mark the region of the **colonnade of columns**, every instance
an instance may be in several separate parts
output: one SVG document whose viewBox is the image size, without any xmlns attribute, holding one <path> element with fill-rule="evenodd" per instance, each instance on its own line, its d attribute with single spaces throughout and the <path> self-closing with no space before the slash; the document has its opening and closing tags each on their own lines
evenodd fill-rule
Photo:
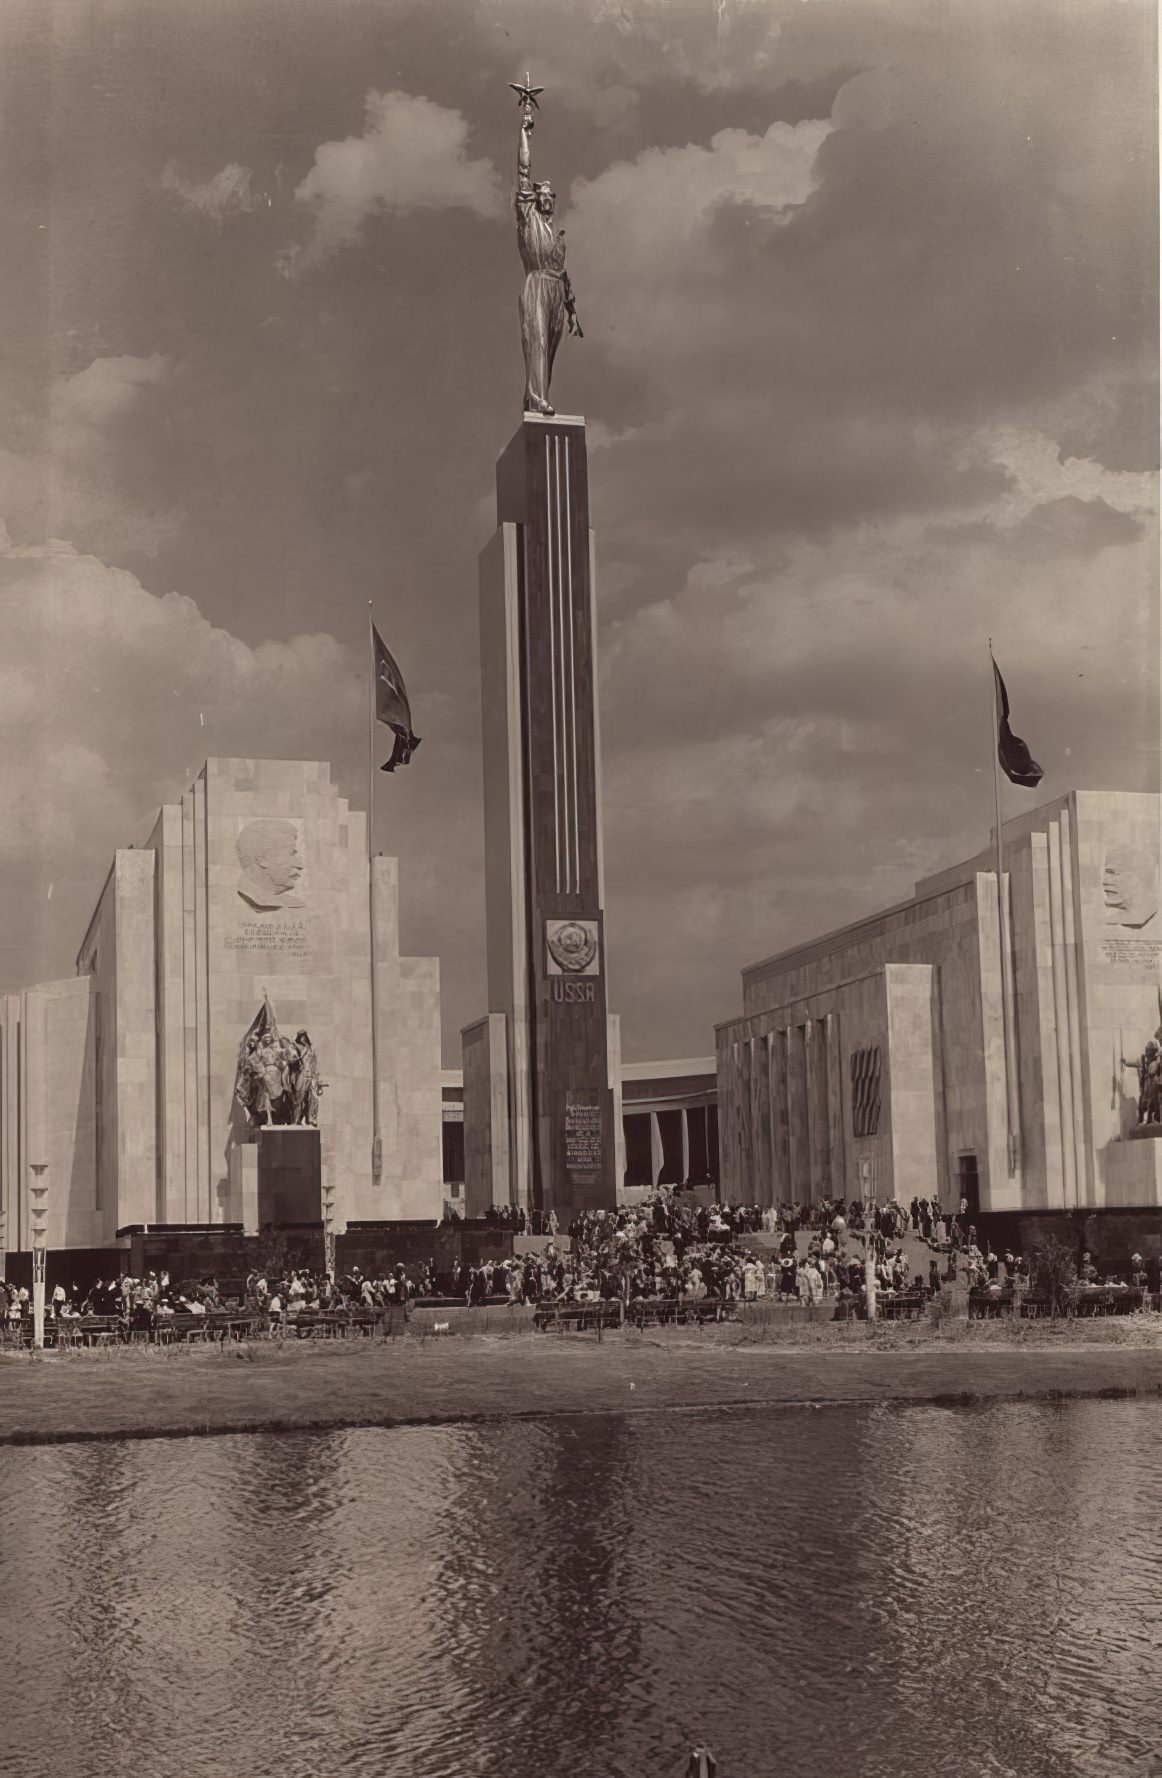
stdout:
<svg viewBox="0 0 1162 1778">
<path fill-rule="evenodd" d="M 713 1106 L 684 1106 L 660 1110 L 625 1111 L 624 1123 L 626 1138 L 626 1185 L 701 1185 L 718 1179 L 718 1136 L 717 1109 Z"/>
</svg>

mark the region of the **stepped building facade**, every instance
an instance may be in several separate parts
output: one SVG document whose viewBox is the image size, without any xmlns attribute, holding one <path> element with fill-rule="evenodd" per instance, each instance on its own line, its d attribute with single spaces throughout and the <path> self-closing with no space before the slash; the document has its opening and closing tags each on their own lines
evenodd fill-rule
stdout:
<svg viewBox="0 0 1162 1778">
<path fill-rule="evenodd" d="M 145 845 L 118 851 L 78 952 L 75 976 L 0 997 L 0 1208 L 6 1249 L 29 1246 L 29 1181 L 38 1172 L 48 1185 L 48 1247 L 102 1247 L 127 1226 L 240 1224 L 253 1232 L 264 1221 L 345 1222 L 440 1216 L 442 1201 L 439 963 L 399 955 L 397 861 L 368 855 L 366 817 L 338 794 L 325 762 L 211 758 L 180 802 L 164 806 Z M 276 1019 L 282 1056 L 311 1053 L 319 1084 L 312 1094 L 272 1093 L 276 1127 L 259 1129 L 240 1063 L 248 1031 Z"/>
<path fill-rule="evenodd" d="M 743 1012 L 716 1030 L 723 1197 L 771 1203 L 818 1200 L 821 1196 L 934 1197 L 952 1208 L 965 1198 L 972 1212 L 1095 1210 L 1162 1206 L 1162 1127 L 1144 1105 L 1139 1066 L 1160 1025 L 1159 802 L 1152 794 L 1077 791 L 1003 824 L 1003 903 L 1006 956 L 1003 970 L 994 849 L 921 882 L 910 900 L 827 936 L 752 964 L 742 972 Z M 1008 987 L 1007 1021 L 1002 1015 L 1002 983 Z"/>
</svg>

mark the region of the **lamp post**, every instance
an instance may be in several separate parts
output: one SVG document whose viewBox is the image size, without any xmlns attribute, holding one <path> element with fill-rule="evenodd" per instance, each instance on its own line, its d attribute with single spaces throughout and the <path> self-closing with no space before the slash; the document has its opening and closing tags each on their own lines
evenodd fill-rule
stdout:
<svg viewBox="0 0 1162 1778">
<path fill-rule="evenodd" d="M 45 1162 L 29 1163 L 33 1179 L 29 1184 L 31 1237 L 33 1268 L 34 1349 L 41 1350 L 44 1344 L 47 1213 L 48 1186 L 44 1178 L 49 1165 Z"/>
<path fill-rule="evenodd" d="M 864 1210 L 865 1274 L 865 1299 L 867 1320 L 874 1323 L 877 1314 L 875 1252 L 873 1236 L 873 1225 L 875 1202 L 872 1189 L 872 1165 L 869 1156 L 861 1159 L 861 1181 Z"/>
<path fill-rule="evenodd" d="M 324 1231 L 325 1272 L 333 1281 L 335 1276 L 336 1259 L 334 1217 L 334 1183 L 325 1179 L 322 1185 L 322 1199 Z"/>
</svg>

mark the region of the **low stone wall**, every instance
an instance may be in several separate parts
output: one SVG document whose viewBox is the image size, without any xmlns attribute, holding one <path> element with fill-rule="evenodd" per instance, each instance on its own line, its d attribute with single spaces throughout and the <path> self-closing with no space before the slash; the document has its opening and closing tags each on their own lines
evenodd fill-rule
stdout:
<svg viewBox="0 0 1162 1778">
<path fill-rule="evenodd" d="M 47 1254 L 48 1291 L 57 1283 L 87 1291 L 98 1278 L 167 1272 L 175 1285 L 212 1277 L 232 1288 L 240 1286 L 251 1271 L 284 1265 L 323 1272 L 325 1250 L 322 1223 L 271 1228 L 258 1235 L 246 1235 L 240 1224 L 182 1224 L 123 1229 L 116 1247 L 63 1250 Z M 439 1270 L 450 1271 L 457 1260 L 465 1268 L 490 1260 L 511 1258 L 514 1244 L 512 1232 L 483 1221 L 434 1224 L 427 1221 L 356 1222 L 336 1238 L 336 1269 L 341 1276 L 357 1268 L 368 1277 L 383 1274 L 400 1262 L 412 1273 L 431 1259 Z M 31 1287 L 32 1253 L 12 1251 L 5 1256 L 6 1280 Z"/>
<path fill-rule="evenodd" d="M 558 1252 L 566 1252 L 573 1246 L 570 1236 L 559 1234 L 555 1236 L 545 1235 L 513 1235 L 512 1240 L 513 1253 L 517 1257 L 539 1257 L 545 1254 L 551 1246 L 555 1246 Z"/>
<path fill-rule="evenodd" d="M 1129 1274 L 1131 1256 L 1136 1252 L 1156 1267 L 1162 1259 L 1162 1209 L 1117 1208 L 1100 1210 L 982 1213 L 974 1220 L 980 1244 L 987 1240 L 999 1255 L 1008 1249 L 1029 1259 L 1038 1243 L 1052 1238 L 1067 1247 L 1076 1260 L 1088 1249 L 1100 1274 Z"/>
<path fill-rule="evenodd" d="M 353 1222 L 336 1240 L 336 1266 L 341 1276 L 356 1267 L 367 1276 L 383 1274 L 399 1262 L 410 1272 L 430 1259 L 438 1272 L 449 1272 L 457 1261 L 464 1267 L 511 1258 L 513 1251 L 513 1232 L 479 1219 L 435 1224 L 429 1221 Z"/>
<path fill-rule="evenodd" d="M 239 1287 L 251 1271 L 281 1265 L 321 1270 L 325 1254 L 322 1224 L 285 1227 L 245 1236 L 240 1224 L 217 1225 L 163 1225 L 128 1232 L 128 1272 L 135 1277 L 166 1271 L 175 1284 L 213 1277 L 221 1283 Z"/>
<path fill-rule="evenodd" d="M 83 1298 L 97 1281 L 120 1277 L 128 1268 L 128 1253 L 126 1249 L 102 1247 L 49 1250 L 46 1254 L 46 1290 L 49 1296 L 58 1283 L 71 1294 L 74 1286 Z M 4 1270 L 5 1282 L 32 1289 L 32 1253 L 28 1250 L 14 1250 L 5 1253 Z"/>
<path fill-rule="evenodd" d="M 483 1307 L 470 1309 L 465 1305 L 434 1307 L 416 1305 L 412 1308 L 409 1324 L 412 1333 L 435 1334 L 437 1329 L 450 1335 L 458 1335 L 503 1332 L 531 1332 L 534 1312 L 533 1305 L 489 1304 Z"/>
</svg>

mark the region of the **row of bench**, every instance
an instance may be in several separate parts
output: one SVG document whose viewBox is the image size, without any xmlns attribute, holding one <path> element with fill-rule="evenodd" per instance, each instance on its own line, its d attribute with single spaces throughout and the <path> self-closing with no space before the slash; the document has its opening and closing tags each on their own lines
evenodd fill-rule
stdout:
<svg viewBox="0 0 1162 1778">
<path fill-rule="evenodd" d="M 628 1324 L 640 1329 L 649 1326 L 727 1321 L 737 1319 L 739 1303 L 734 1299 L 706 1297 L 701 1299 L 635 1298 L 626 1307 L 619 1298 L 590 1302 L 562 1301 L 543 1301 L 537 1304 L 533 1316 L 534 1327 L 541 1330 L 603 1331 Z"/>
<path fill-rule="evenodd" d="M 60 1350 L 122 1344 L 161 1345 L 239 1341 L 261 1334 L 297 1338 L 344 1338 L 355 1334 L 370 1337 L 392 1312 L 381 1308 L 271 1316 L 255 1311 L 208 1311 L 203 1315 L 181 1312 L 137 1325 L 118 1316 L 95 1315 L 57 1320 L 45 1318 L 44 1346 Z M 34 1335 L 32 1319 L 23 1317 L 21 1321 L 3 1323 L 3 1342 L 11 1349 L 31 1348 Z"/>
<path fill-rule="evenodd" d="M 1034 1290 L 1018 1293 L 1007 1287 L 997 1291 L 975 1287 L 969 1294 L 968 1313 L 971 1318 L 1004 1318 L 1019 1314 L 1023 1318 L 1048 1318 L 1053 1313 L 1052 1300 L 1048 1292 Z M 1077 1290 L 1069 1300 L 1068 1313 L 1081 1318 L 1132 1314 L 1147 1306 L 1158 1307 L 1158 1299 L 1135 1287 L 1096 1287 Z"/>
</svg>

